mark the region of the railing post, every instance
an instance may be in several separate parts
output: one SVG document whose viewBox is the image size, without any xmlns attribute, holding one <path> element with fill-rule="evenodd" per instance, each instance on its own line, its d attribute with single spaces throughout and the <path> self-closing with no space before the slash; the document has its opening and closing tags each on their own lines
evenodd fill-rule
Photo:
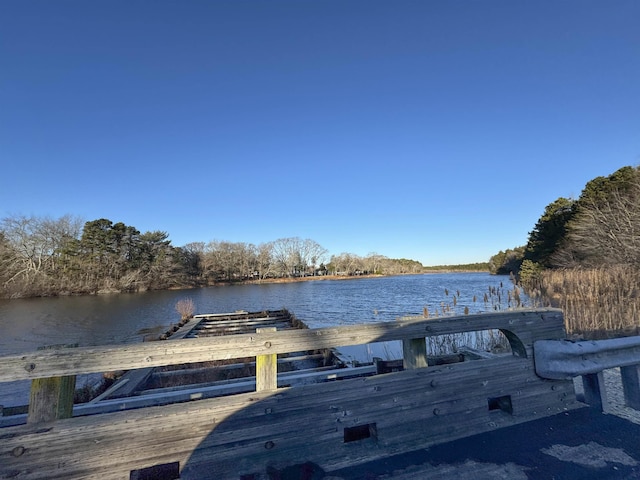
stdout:
<svg viewBox="0 0 640 480">
<path fill-rule="evenodd" d="M 256 358 L 256 390 L 257 392 L 277 389 L 277 354 L 267 354 L 265 355 L 258 355 Z M 277 327 L 263 327 L 256 329 L 256 333 L 275 332 Z M 270 347 L 270 344 L 265 346 Z"/>
<path fill-rule="evenodd" d="M 415 338 L 413 339 L 403 339 L 402 343 L 403 347 L 403 365 L 405 369 L 414 369 L 428 367 L 426 347 L 426 342 L 425 338 Z"/>
<path fill-rule="evenodd" d="M 75 388 L 76 376 L 65 376 L 63 377 L 56 377 L 36 379 L 32 380 L 28 413 L 27 423 L 37 423 L 53 421 L 53 420 L 72 417 L 73 411 L 73 403 Z"/>
<path fill-rule="evenodd" d="M 27 420 L 27 423 L 34 423 L 49 422 L 57 419 L 70 418 L 73 416 L 73 407 L 76 379 L 76 375 L 34 379 L 31 383 L 30 397 Z M 77 343 L 72 345 L 57 345 L 41 347 L 40 350 L 67 348 L 72 348 L 77 347 Z"/>
<path fill-rule="evenodd" d="M 621 367 L 621 377 L 624 394 L 625 402 L 628 407 L 640 410 L 640 365 L 634 365 Z"/>
</svg>

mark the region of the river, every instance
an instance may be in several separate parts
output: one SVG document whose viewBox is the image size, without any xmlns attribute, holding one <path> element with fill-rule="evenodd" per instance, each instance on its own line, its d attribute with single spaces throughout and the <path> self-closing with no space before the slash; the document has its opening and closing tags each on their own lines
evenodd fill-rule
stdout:
<svg viewBox="0 0 640 480">
<path fill-rule="evenodd" d="M 451 273 L 368 278 L 341 280 L 324 280 L 288 283 L 255 284 L 220 286 L 189 290 L 159 291 L 132 294 L 0 300 L 0 355 L 14 354 L 34 350 L 45 345 L 74 344 L 85 346 L 140 342 L 145 335 L 160 334 L 180 318 L 174 307 L 180 299 L 192 298 L 197 313 L 220 313 L 241 310 L 255 311 L 286 308 L 312 328 L 393 320 L 404 315 L 422 315 L 425 305 L 431 314 L 442 314 L 442 303 L 449 306 L 451 313 L 462 314 L 466 305 L 471 314 L 493 309 L 492 302 L 484 303 L 484 295 L 492 287 L 499 289 L 502 284 L 502 307 L 507 308 L 506 291 L 513 288 L 508 277 L 494 276 L 484 273 Z M 455 294 L 456 306 L 452 305 Z"/>
<path fill-rule="evenodd" d="M 84 346 L 141 342 L 145 335 L 159 335 L 180 320 L 174 305 L 181 299 L 192 299 L 197 313 L 221 313 L 239 310 L 256 311 L 286 308 L 311 328 L 393 320 L 405 315 L 422 315 L 425 306 L 431 315 L 462 314 L 466 306 L 472 314 L 494 309 L 498 295 L 490 295 L 490 288 L 501 293 L 500 308 L 508 308 L 507 293 L 513 286 L 508 277 L 490 275 L 486 273 L 450 273 L 350 279 L 346 280 L 323 280 L 287 283 L 231 285 L 188 290 L 160 291 L 128 294 L 0 300 L 0 356 L 32 351 L 44 346 L 63 344 L 76 344 Z M 10 405 L 16 402 L 17 382 L 0 383 L 0 404 Z M 29 391 L 21 384 L 21 398 Z M 488 302 L 483 301 L 485 294 L 489 294 Z"/>
</svg>

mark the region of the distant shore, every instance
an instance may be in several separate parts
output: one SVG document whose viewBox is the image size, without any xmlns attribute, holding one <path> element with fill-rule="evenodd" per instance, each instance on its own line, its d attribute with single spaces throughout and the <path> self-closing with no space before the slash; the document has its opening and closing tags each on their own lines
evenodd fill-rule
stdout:
<svg viewBox="0 0 640 480">
<path fill-rule="evenodd" d="M 455 273 L 489 273 L 488 271 L 468 270 L 444 270 L 430 270 L 425 272 L 396 274 L 376 274 L 354 275 L 323 275 L 299 277 L 270 278 L 258 280 L 244 280 L 238 283 L 253 284 L 278 283 L 291 283 L 308 281 L 331 280 L 351 280 L 367 278 L 378 278 L 398 276 L 432 274 Z M 222 283 L 217 283 L 212 286 L 219 285 Z"/>
</svg>

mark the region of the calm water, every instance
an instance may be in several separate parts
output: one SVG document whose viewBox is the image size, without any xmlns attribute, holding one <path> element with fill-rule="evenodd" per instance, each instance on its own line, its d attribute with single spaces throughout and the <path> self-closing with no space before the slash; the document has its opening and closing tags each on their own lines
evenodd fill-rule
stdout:
<svg viewBox="0 0 640 480">
<path fill-rule="evenodd" d="M 326 280 L 283 284 L 237 285 L 178 291 L 150 292 L 135 294 L 7 300 L 0 300 L 0 324 L 2 331 L 0 338 L 0 356 L 34 350 L 41 346 L 76 342 L 82 346 L 106 344 L 140 342 L 145 334 L 160 334 L 180 319 L 174 307 L 177 301 L 184 298 L 192 298 L 198 313 L 213 313 L 230 312 L 241 309 L 252 311 L 287 308 L 312 328 L 380 321 L 390 321 L 404 315 L 421 315 L 425 306 L 433 313 L 441 308 L 442 301 L 460 315 L 466 306 L 474 313 L 493 308 L 483 302 L 483 296 L 490 286 L 498 288 L 502 282 L 504 292 L 513 287 L 507 277 L 494 276 L 484 273 L 461 273 L 457 274 L 436 274 L 342 280 Z M 461 292 L 457 306 L 453 307 L 452 295 L 457 291 Z"/>
</svg>

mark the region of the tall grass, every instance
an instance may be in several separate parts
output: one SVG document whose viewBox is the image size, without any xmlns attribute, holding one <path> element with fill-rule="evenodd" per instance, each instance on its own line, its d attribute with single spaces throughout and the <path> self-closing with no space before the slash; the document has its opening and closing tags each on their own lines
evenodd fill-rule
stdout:
<svg viewBox="0 0 640 480">
<path fill-rule="evenodd" d="M 465 315 L 522 308 L 528 306 L 528 298 L 511 279 L 506 282 L 500 281 L 498 285 L 489 286 L 482 292 L 467 292 L 463 294 L 457 289 L 444 289 L 444 301 L 423 306 L 422 318 L 437 318 L 463 314 Z M 466 347 L 482 351 L 497 353 L 510 352 L 510 345 L 506 337 L 498 330 L 482 330 L 462 333 L 440 335 L 426 338 L 427 351 L 429 355 L 443 355 L 457 353 L 461 348 Z M 399 317 L 399 320 L 416 320 L 422 317 L 412 316 Z"/>
<path fill-rule="evenodd" d="M 526 290 L 534 306 L 548 306 L 561 308 L 564 314 L 567 333 L 574 336 L 592 339 L 634 335 L 640 334 L 640 271 L 628 266 L 612 266 L 590 269 L 547 270 L 542 272 L 532 279 Z"/>
<path fill-rule="evenodd" d="M 189 298 L 179 299 L 175 306 L 176 311 L 179 313 L 182 321 L 185 321 L 193 317 L 195 310 L 195 305 L 192 299 Z"/>
</svg>

